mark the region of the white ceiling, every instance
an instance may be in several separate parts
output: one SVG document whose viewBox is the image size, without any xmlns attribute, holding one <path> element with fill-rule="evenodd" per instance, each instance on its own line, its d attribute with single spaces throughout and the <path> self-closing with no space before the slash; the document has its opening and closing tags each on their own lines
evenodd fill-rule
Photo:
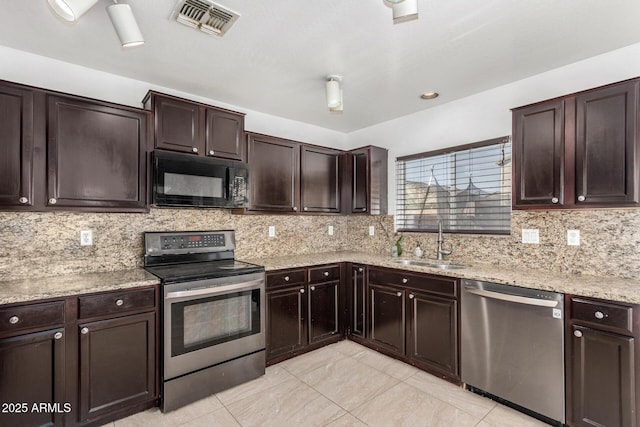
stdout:
<svg viewBox="0 0 640 427">
<path fill-rule="evenodd" d="M 241 107 L 344 132 L 356 130 L 489 89 L 640 41 L 640 0 L 419 0 L 419 20 L 393 25 L 389 7 L 381 0 L 216 0 L 242 16 L 223 38 L 212 37 L 169 20 L 177 0 L 120 0 L 131 5 L 146 40 L 145 46 L 128 50 L 121 48 L 105 9 L 112 2 L 102 0 L 75 24 L 69 24 L 56 17 L 44 0 L 4 0 L 0 17 L 0 44 L 14 48 L 217 100 Z M 329 74 L 343 75 L 344 113 L 331 113 L 325 108 L 324 79 Z M 428 90 L 438 91 L 442 96 L 429 102 L 419 99 L 419 94 Z"/>
</svg>

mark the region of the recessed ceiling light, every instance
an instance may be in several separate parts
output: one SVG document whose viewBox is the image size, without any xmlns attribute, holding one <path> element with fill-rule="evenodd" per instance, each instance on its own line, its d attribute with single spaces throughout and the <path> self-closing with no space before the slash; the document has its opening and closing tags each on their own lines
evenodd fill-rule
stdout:
<svg viewBox="0 0 640 427">
<path fill-rule="evenodd" d="M 439 96 L 439 93 L 431 91 L 427 92 L 425 92 L 420 95 L 420 98 L 423 99 L 428 100 L 436 98 Z"/>
</svg>

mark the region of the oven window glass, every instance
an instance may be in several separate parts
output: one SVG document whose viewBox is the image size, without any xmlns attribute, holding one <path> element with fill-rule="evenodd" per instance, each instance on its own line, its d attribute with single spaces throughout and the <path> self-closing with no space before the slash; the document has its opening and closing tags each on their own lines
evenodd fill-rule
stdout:
<svg viewBox="0 0 640 427">
<path fill-rule="evenodd" d="M 237 339 L 260 333 L 260 290 L 256 289 L 177 303 L 171 304 L 172 323 L 171 350 L 172 356 L 176 356 Z"/>
<path fill-rule="evenodd" d="M 172 195 L 209 198 L 223 198 L 223 187 L 224 183 L 222 178 L 215 177 L 172 173 L 164 172 L 164 194 L 168 196 Z"/>
</svg>

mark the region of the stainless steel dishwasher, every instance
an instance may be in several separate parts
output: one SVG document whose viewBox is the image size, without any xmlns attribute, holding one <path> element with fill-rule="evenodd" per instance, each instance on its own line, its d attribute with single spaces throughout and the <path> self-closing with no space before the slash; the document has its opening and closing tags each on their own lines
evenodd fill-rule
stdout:
<svg viewBox="0 0 640 427">
<path fill-rule="evenodd" d="M 564 337 L 564 305 L 563 294 L 484 282 L 463 280 L 461 298 L 461 379 L 471 389 L 477 392 L 489 394 L 546 417 L 550 421 L 565 423 Z"/>
</svg>

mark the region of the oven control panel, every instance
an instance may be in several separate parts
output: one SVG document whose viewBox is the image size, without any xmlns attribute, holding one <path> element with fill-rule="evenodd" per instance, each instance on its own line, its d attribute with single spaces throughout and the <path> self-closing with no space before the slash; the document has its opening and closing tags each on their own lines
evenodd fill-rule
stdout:
<svg viewBox="0 0 640 427">
<path fill-rule="evenodd" d="M 179 254 L 209 252 L 218 252 L 232 250 L 235 248 L 235 240 L 234 232 L 226 230 L 225 231 L 197 232 L 149 232 L 145 233 L 145 250 L 148 255 Z"/>
</svg>

